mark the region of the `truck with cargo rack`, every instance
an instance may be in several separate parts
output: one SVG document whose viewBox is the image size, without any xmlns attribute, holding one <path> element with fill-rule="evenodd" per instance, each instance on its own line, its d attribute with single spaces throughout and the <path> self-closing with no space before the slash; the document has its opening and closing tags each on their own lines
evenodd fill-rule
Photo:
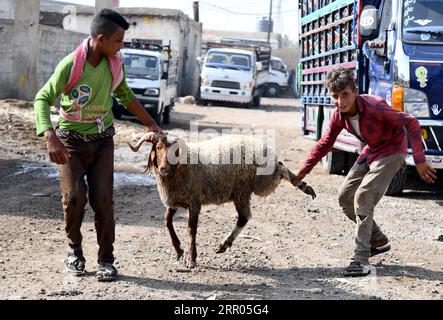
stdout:
<svg viewBox="0 0 443 320">
<path fill-rule="evenodd" d="M 271 50 L 270 46 L 241 43 L 223 43 L 207 42 L 206 47 L 207 52 L 202 62 L 200 81 L 199 100 L 200 104 L 207 105 L 210 101 L 231 102 L 259 107 L 265 84 L 268 78 Z"/>
<path fill-rule="evenodd" d="M 422 0 L 299 0 L 301 16 L 301 30 L 300 39 L 302 48 L 301 73 L 302 134 L 307 138 L 318 140 L 328 127 L 329 120 L 334 110 L 333 100 L 325 87 L 324 82 L 327 72 L 340 66 L 353 69 L 358 83 L 359 93 L 373 94 L 382 97 L 391 107 L 415 116 L 421 125 L 422 139 L 427 163 L 434 168 L 442 170 L 443 166 L 443 14 L 440 1 Z M 321 161 L 328 172 L 334 174 L 346 173 L 365 144 L 344 129 L 337 139 L 333 150 Z M 406 182 L 409 168 L 415 166 L 410 147 L 406 160 L 408 167 L 397 172 L 386 192 L 387 196 L 401 193 Z"/>
<path fill-rule="evenodd" d="M 154 118 L 158 125 L 170 123 L 170 113 L 175 103 L 177 96 L 177 60 L 172 58 L 171 53 L 170 45 L 163 45 L 161 40 L 155 40 L 133 39 L 134 40 L 124 42 L 125 48 L 121 49 L 125 58 L 124 63 L 126 75 L 126 80 L 128 85 L 147 112 Z M 133 115 L 123 106 L 117 103 L 116 99 L 114 99 L 113 110 L 114 116 L 119 120 L 122 115 L 131 116 Z"/>
<path fill-rule="evenodd" d="M 289 74 L 287 66 L 281 58 L 273 56 L 271 56 L 270 66 L 269 70 L 269 74 L 264 90 L 264 94 L 266 97 L 275 98 L 283 95 L 288 92 L 288 84 Z"/>
</svg>

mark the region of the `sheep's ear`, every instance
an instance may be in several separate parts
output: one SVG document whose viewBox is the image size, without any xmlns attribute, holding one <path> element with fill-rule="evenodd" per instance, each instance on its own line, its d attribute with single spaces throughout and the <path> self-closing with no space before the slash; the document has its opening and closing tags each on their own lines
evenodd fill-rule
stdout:
<svg viewBox="0 0 443 320">
<path fill-rule="evenodd" d="M 150 152 L 147 165 L 144 172 L 151 171 L 152 171 L 152 167 L 157 167 L 156 150 L 156 146 L 157 145 L 153 144 Z"/>
</svg>

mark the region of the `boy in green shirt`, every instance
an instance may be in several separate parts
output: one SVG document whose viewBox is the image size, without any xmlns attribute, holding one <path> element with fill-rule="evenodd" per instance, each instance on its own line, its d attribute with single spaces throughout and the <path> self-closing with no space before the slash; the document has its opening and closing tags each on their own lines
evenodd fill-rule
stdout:
<svg viewBox="0 0 443 320">
<path fill-rule="evenodd" d="M 94 220 L 99 248 L 98 255 L 98 269 L 96 276 L 99 281 L 111 281 L 116 279 L 117 270 L 114 266 L 113 244 L 115 237 L 115 227 L 113 207 L 113 180 L 114 134 L 111 93 L 113 92 L 118 101 L 125 106 L 146 126 L 146 131 L 155 133 L 150 137 L 155 138 L 155 134 L 163 134 L 162 130 L 144 109 L 126 83 L 123 64 L 123 58 L 119 51 L 123 46 L 124 33 L 129 27 L 128 22 L 118 13 L 109 9 L 103 9 L 93 19 L 91 26 L 91 34 L 78 49 L 60 61 L 53 75 L 37 94 L 34 101 L 37 135 L 45 137 L 50 161 L 59 164 L 60 182 L 67 237 L 70 250 L 65 262 L 67 270 L 76 275 L 84 274 L 85 264 L 82 248 L 82 236 L 80 231 L 88 195 L 91 206 L 95 213 Z M 55 131 L 51 123 L 49 108 L 61 94 L 60 116 Z"/>
</svg>

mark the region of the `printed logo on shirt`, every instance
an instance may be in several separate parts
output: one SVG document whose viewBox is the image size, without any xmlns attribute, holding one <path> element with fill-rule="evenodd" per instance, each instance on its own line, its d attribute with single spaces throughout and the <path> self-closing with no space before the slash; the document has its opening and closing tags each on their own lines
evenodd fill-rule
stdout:
<svg viewBox="0 0 443 320">
<path fill-rule="evenodd" d="M 71 91 L 71 95 L 74 101 L 80 108 L 86 105 L 92 95 L 92 88 L 87 85 L 81 85 L 77 88 L 73 88 Z"/>
</svg>

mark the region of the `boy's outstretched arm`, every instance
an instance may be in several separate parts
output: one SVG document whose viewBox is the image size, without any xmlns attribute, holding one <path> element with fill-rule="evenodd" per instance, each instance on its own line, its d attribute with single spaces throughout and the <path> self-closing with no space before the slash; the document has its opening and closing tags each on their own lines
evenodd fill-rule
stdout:
<svg viewBox="0 0 443 320">
<path fill-rule="evenodd" d="M 307 157 L 296 171 L 294 177 L 294 182 L 296 180 L 301 181 L 312 169 L 326 154 L 332 150 L 337 137 L 343 128 L 343 126 L 339 118 L 339 112 L 337 111 L 333 113 L 333 114 L 330 122 L 326 131 L 310 152 Z"/>
<path fill-rule="evenodd" d="M 139 101 L 138 99 L 134 99 L 127 105 L 127 109 L 139 119 L 141 123 L 145 126 L 147 131 L 150 132 L 155 132 L 161 134 L 163 134 L 163 130 L 157 125 L 155 121 L 143 107 Z"/>
<path fill-rule="evenodd" d="M 126 78 L 120 83 L 120 85 L 114 91 L 114 96 L 117 98 L 118 102 L 125 106 L 132 114 L 136 116 L 145 127 L 147 132 L 154 132 L 163 135 L 163 130 L 157 125 L 155 121 L 144 108 L 136 97 L 132 91 L 128 86 L 126 82 Z M 123 71 L 126 76 L 125 69 L 123 64 Z"/>
<path fill-rule="evenodd" d="M 426 162 L 424 162 L 416 164 L 416 169 L 421 179 L 428 183 L 434 183 L 437 178 L 436 173 L 436 169 L 429 166 Z"/>
<path fill-rule="evenodd" d="M 384 112 L 378 114 L 382 116 L 384 121 L 400 127 L 404 127 L 408 130 L 411 144 L 411 148 L 413 152 L 413 158 L 416 165 L 416 169 L 421 179 L 428 183 L 434 183 L 437 178 L 436 173 L 436 169 L 432 168 L 426 163 L 426 159 L 422 144 L 422 141 L 420 125 L 417 119 L 411 115 L 406 113 L 397 111 L 388 107 L 387 109 L 384 105 L 376 106 Z"/>
<path fill-rule="evenodd" d="M 296 179 L 300 181 L 303 180 L 303 178 L 307 175 L 301 172 L 301 168 L 299 168 L 295 173 L 295 175 Z"/>
</svg>

